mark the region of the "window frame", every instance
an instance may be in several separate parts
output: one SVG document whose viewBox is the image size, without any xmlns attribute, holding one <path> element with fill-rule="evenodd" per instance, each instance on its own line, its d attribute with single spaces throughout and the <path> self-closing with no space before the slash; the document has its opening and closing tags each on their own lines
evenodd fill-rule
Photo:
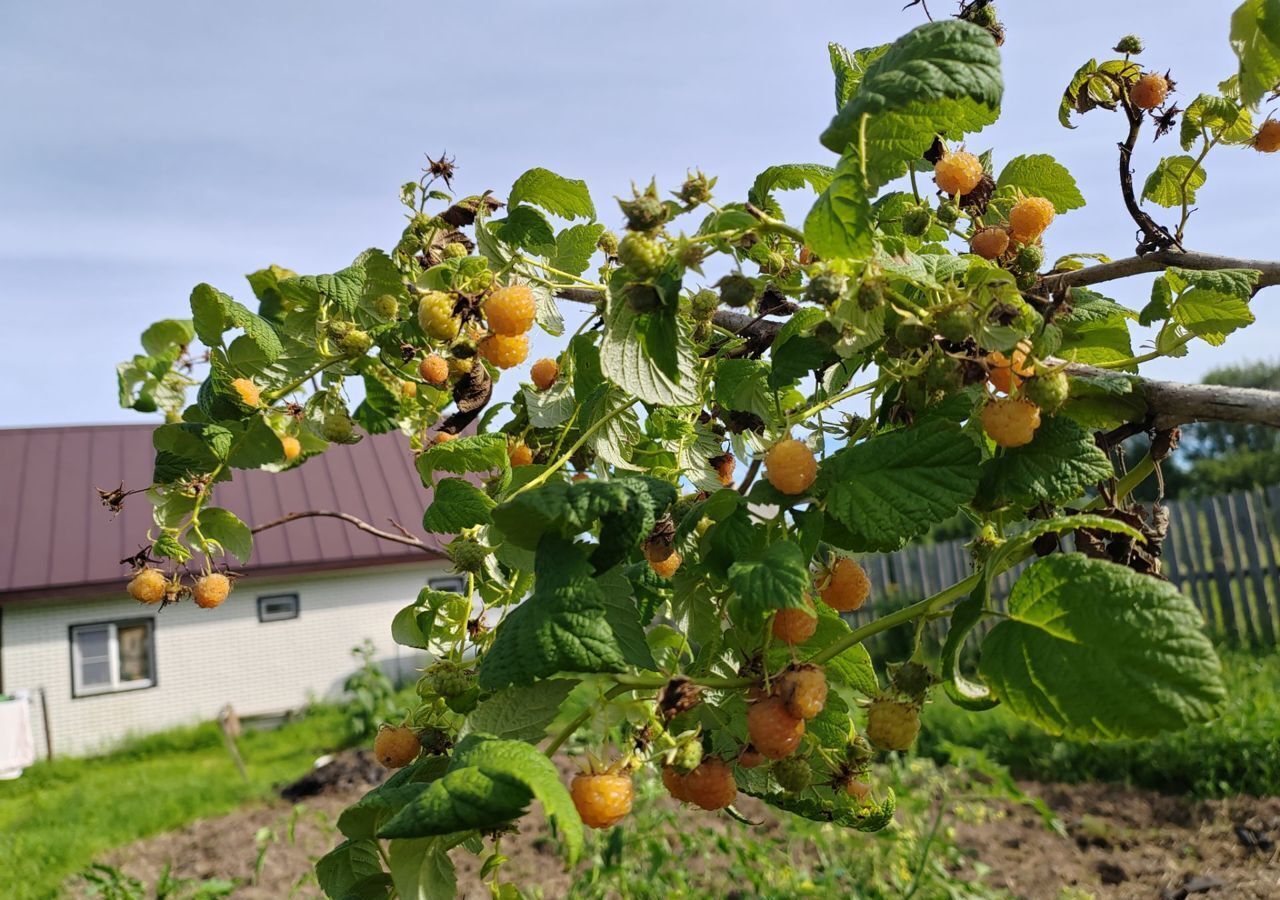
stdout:
<svg viewBox="0 0 1280 900">
<path fill-rule="evenodd" d="M 256 601 L 257 617 L 260 624 L 294 620 L 300 618 L 300 595 L 296 592 L 281 592 L 283 593 L 266 594 L 257 596 Z M 266 603 L 287 598 L 292 600 L 293 606 L 292 615 L 267 615 L 264 608 Z"/>
<path fill-rule="evenodd" d="M 150 689 L 158 686 L 155 617 L 133 617 L 127 618 L 74 623 L 68 626 L 68 636 L 71 697 L 77 699 Z M 76 640 L 77 632 L 103 628 L 107 629 L 108 665 L 110 683 L 100 686 L 87 686 L 82 683 L 82 671 L 80 654 Z M 147 628 L 147 645 L 151 678 L 144 680 L 125 682 L 120 681 L 120 654 L 118 634 L 120 628 L 141 625 Z"/>
<path fill-rule="evenodd" d="M 445 592 L 449 592 L 462 594 L 466 594 L 466 580 L 464 576 L 452 575 L 438 576 L 429 578 L 427 583 L 429 589 Z"/>
</svg>

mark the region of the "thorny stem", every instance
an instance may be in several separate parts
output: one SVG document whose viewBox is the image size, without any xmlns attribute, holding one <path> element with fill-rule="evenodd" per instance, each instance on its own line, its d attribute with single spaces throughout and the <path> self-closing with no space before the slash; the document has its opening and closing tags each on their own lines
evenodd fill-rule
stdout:
<svg viewBox="0 0 1280 900">
<path fill-rule="evenodd" d="M 270 402 L 286 396 L 296 390 L 316 375 L 333 365 L 351 359 L 351 355 L 342 355 L 318 364 L 306 373 L 287 385 L 274 391 L 267 392 L 263 395 L 263 399 Z"/>
<path fill-rule="evenodd" d="M 510 495 L 507 499 L 511 499 L 530 489 L 537 487 L 544 483 L 558 470 L 570 461 L 572 457 L 590 438 L 595 432 L 632 406 L 633 401 L 624 403 L 588 427 L 569 448 L 540 474 L 526 483 Z"/>
<path fill-rule="evenodd" d="M 1131 217 L 1142 232 L 1142 238 L 1137 248 L 1138 255 L 1157 250 L 1163 250 L 1173 247 L 1183 249 L 1179 239 L 1158 224 L 1141 208 L 1136 199 L 1132 177 L 1131 159 L 1144 118 L 1143 111 L 1134 107 L 1128 95 L 1127 87 L 1121 87 L 1121 100 L 1130 126 L 1126 140 L 1119 145 L 1119 169 L 1120 185 L 1125 206 Z"/>
</svg>

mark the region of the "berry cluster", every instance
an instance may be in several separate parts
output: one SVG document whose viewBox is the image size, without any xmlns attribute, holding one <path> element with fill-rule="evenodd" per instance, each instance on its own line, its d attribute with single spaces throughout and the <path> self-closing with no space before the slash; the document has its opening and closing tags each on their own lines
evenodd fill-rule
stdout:
<svg viewBox="0 0 1280 900">
<path fill-rule="evenodd" d="M 210 610 L 221 605 L 228 597 L 232 589 L 232 579 L 222 572 L 207 572 L 195 577 L 188 586 L 178 575 L 170 577 L 160 570 L 152 567 L 144 567 L 133 575 L 127 585 L 127 591 L 133 599 L 146 604 L 165 604 L 179 601 L 188 595 L 198 607 Z"/>
</svg>

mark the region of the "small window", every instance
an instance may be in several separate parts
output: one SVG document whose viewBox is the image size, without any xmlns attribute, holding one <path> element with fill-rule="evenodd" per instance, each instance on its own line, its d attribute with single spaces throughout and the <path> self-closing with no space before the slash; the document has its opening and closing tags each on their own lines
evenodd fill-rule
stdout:
<svg viewBox="0 0 1280 900">
<path fill-rule="evenodd" d="M 70 632 L 73 697 L 147 688 L 155 685 L 155 665 L 153 619 L 136 619 L 114 622 L 98 623 L 72 626 Z"/>
<path fill-rule="evenodd" d="M 456 576 L 442 577 L 428 579 L 428 585 L 430 589 L 444 592 L 450 592 L 462 594 L 466 592 L 466 582 L 464 578 Z"/>
<path fill-rule="evenodd" d="M 299 617 L 299 599 L 297 594 L 279 594 L 273 595 L 261 596 L 257 598 L 258 616 L 260 622 L 269 622 L 293 619 Z"/>
</svg>

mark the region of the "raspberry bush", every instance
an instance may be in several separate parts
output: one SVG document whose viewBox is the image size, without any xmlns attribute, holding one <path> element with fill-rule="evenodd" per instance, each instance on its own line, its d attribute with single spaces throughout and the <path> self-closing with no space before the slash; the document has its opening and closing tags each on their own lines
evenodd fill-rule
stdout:
<svg viewBox="0 0 1280 900">
<path fill-rule="evenodd" d="M 749 794 L 793 814 L 873 833 L 892 820 L 896 798 L 875 780 L 876 755 L 911 747 L 922 707 L 938 690 L 976 714 L 998 704 L 1058 735 L 1139 738 L 1209 718 L 1225 693 L 1216 659 L 1192 605 L 1159 576 L 1160 512 L 1129 499 L 1176 444 L 1176 426 L 1203 416 L 1269 422 L 1266 404 L 1244 391 L 1223 404 L 1192 387 L 1144 381 L 1139 367 L 1200 341 L 1216 346 L 1252 321 L 1253 294 L 1280 281 L 1280 267 L 1187 249 L 1188 233 L 1209 158 L 1280 147 L 1280 127 L 1267 109 L 1280 68 L 1268 4 L 1249 1 L 1231 17 L 1240 70 L 1174 108 L 1166 66 L 1139 64 L 1136 38 L 1081 66 L 1061 95 L 1060 121 L 1111 114 L 1120 148 L 1119 189 L 1139 243 L 1113 261 L 1090 246 L 1053 258 L 1054 222 L 1086 204 L 1070 172 L 1033 143 L 979 150 L 980 131 L 998 118 L 1003 91 L 998 44 L 1008 37 L 991 4 L 964 4 L 959 18 L 920 25 L 892 43 L 853 52 L 831 45 L 838 107 L 820 139 L 831 160 L 764 167 L 744 197 L 718 195 L 715 179 L 694 171 L 683 185 L 637 187 L 602 215 L 584 182 L 532 168 L 505 191 L 453 196 L 454 161 L 441 157 L 400 190 L 407 214 L 399 236 L 334 273 L 305 276 L 273 264 L 248 276 L 255 306 L 201 283 L 190 294 L 190 316 L 155 323 L 119 374 L 122 404 L 162 415 L 149 500 L 156 514 L 128 591 L 139 603 L 237 604 L 227 569 L 252 558 L 254 529 L 217 504 L 221 485 L 246 469 L 284 470 L 369 434 L 400 431 L 433 498 L 422 518 L 466 583 L 461 594 L 425 588 L 388 626 L 397 642 L 430 654 L 413 710 L 378 733 L 374 753 L 397 772 L 337 821 L 345 840 L 317 864 L 320 885 L 330 897 L 438 896 L 453 889 L 451 853 L 487 853 L 486 872 L 498 867 L 497 841 L 537 800 L 570 864 L 580 857 L 585 826 L 625 828 L 635 779 L 661 779 L 672 795 L 711 812 Z M 860 557 L 898 548 L 962 512 L 978 526 L 968 575 L 935 595 L 879 615 Z M 889 627 L 950 620 L 941 659 L 909 658 L 878 672 L 861 642 Z M 1150 303 L 1133 311 L 1104 295 L 1108 281 L 1156 272 Z M 550 759 L 570 741 L 615 762 L 565 780 Z M 1016 580 L 1005 613 L 986 631 L 993 577 L 1039 556 Z M 802 222 L 786 222 L 779 192 L 812 189 L 817 198 Z M 553 339 L 553 354 L 525 368 L 534 329 Z M 1150 442 L 1141 463 L 1117 469 L 1122 441 Z M 508 403 L 490 402 L 501 377 L 519 382 Z M 1145 134 L 1181 147 L 1157 159 Z M 1150 345 L 1134 349 L 1133 324 L 1151 327 Z"/>
</svg>

